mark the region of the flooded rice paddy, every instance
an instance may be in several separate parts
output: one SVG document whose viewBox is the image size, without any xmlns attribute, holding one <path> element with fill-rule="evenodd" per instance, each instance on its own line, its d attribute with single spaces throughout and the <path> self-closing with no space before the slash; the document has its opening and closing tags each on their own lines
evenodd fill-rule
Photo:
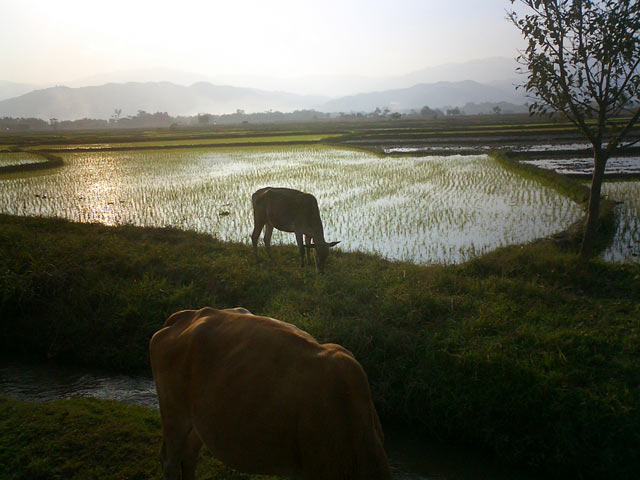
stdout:
<svg viewBox="0 0 640 480">
<path fill-rule="evenodd" d="M 640 262 L 640 181 L 609 181 L 605 180 L 602 187 L 602 195 L 620 204 L 616 207 L 617 227 L 612 244 L 604 251 L 603 258 L 607 261 L 620 263 L 629 262 Z M 578 158 L 576 159 L 550 159 L 528 160 L 523 162 L 542 168 L 551 169 L 561 174 L 584 175 L 584 179 L 589 179 L 593 171 L 593 158 Z M 640 157 L 612 157 L 607 162 L 605 174 L 640 174 Z"/>
<path fill-rule="evenodd" d="M 468 151 L 484 151 L 497 150 L 519 152 L 542 152 L 551 151 L 582 150 L 591 148 L 591 144 L 583 143 L 530 144 L 474 144 L 468 145 L 436 145 L 411 146 L 389 147 L 383 148 L 384 153 L 390 154 L 405 153 L 428 153 L 433 151 L 443 152 L 464 153 Z"/>
<path fill-rule="evenodd" d="M 284 186 L 314 193 L 318 199 L 328 240 L 341 240 L 341 249 L 377 253 L 387 258 L 424 263 L 457 263 L 503 245 L 525 242 L 559 231 L 580 217 L 581 209 L 577 204 L 536 182 L 506 171 L 488 156 L 406 157 L 383 158 L 370 153 L 319 146 L 69 153 L 64 155 L 65 166 L 54 170 L 0 177 L 0 212 L 19 215 L 52 216 L 83 222 L 98 222 L 109 225 L 169 226 L 208 233 L 222 240 L 249 243 L 252 227 L 251 193 L 264 186 Z M 294 243 L 294 235 L 275 231 L 272 243 Z"/>
<path fill-rule="evenodd" d="M 523 163 L 531 164 L 538 167 L 555 171 L 562 174 L 581 175 L 590 176 L 593 172 L 593 158 L 555 158 L 548 159 L 523 160 Z M 640 173 L 640 157 L 612 157 L 607 162 L 605 170 L 605 174 L 636 174 Z"/>
<path fill-rule="evenodd" d="M 604 259 L 613 262 L 640 262 L 640 181 L 615 181 L 613 182 L 604 182 L 602 189 L 602 195 L 621 203 L 616 207 L 616 212 L 618 224 L 612 244 L 604 253 Z"/>
</svg>

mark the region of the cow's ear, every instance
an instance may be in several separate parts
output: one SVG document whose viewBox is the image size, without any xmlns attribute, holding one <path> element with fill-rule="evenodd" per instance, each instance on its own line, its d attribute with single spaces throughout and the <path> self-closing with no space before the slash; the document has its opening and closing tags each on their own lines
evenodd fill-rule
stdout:
<svg viewBox="0 0 640 480">
<path fill-rule="evenodd" d="M 306 243 L 305 248 L 309 249 L 313 249 L 317 246 L 314 244 L 307 244 Z"/>
<path fill-rule="evenodd" d="M 341 242 L 339 241 L 333 241 L 335 242 L 331 242 L 326 245 L 329 247 L 333 247 L 339 243 Z"/>
</svg>

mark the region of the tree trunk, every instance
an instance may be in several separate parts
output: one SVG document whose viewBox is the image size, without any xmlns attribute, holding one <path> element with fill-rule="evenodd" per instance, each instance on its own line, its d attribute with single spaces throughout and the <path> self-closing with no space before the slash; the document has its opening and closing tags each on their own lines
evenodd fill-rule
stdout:
<svg viewBox="0 0 640 480">
<path fill-rule="evenodd" d="M 601 194 L 601 188 L 604 177 L 605 168 L 608 157 L 606 153 L 600 149 L 596 148 L 594 155 L 594 168 L 588 204 L 587 216 L 584 228 L 584 233 L 580 252 L 580 256 L 583 260 L 587 260 L 591 257 L 596 238 L 599 221 Z"/>
</svg>

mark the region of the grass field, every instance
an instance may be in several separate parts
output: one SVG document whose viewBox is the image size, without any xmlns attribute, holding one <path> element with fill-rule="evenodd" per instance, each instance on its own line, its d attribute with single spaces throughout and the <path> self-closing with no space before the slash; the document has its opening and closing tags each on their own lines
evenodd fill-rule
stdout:
<svg viewBox="0 0 640 480">
<path fill-rule="evenodd" d="M 450 116 L 430 119 L 391 120 L 387 119 L 349 120 L 335 120 L 296 124 L 286 123 L 200 126 L 175 129 L 146 129 L 87 131 L 61 131 L 8 133 L 0 132 L 0 150 L 17 146 L 32 146 L 45 145 L 54 146 L 75 144 L 80 145 L 108 143 L 108 144 L 150 142 L 184 142 L 220 140 L 227 142 L 240 143 L 253 137 L 272 137 L 315 136 L 332 137 L 335 141 L 389 137 L 406 140 L 424 135 L 431 137 L 435 135 L 474 137 L 478 135 L 492 135 L 496 137 L 505 134 L 514 136 L 531 134 L 546 139 L 565 133 L 575 135 L 577 131 L 572 124 L 558 120 L 551 122 L 547 119 L 531 116 L 526 115 L 499 115 Z M 637 134 L 640 128 L 636 128 L 632 134 Z"/>
<path fill-rule="evenodd" d="M 160 464 L 157 459 L 161 441 L 160 420 L 158 413 L 150 409 L 126 405 L 110 401 L 91 399 L 72 399 L 43 404 L 34 404 L 14 401 L 0 397 L 0 478 L 19 480 L 38 480 L 64 478 L 119 479 L 123 480 L 161 478 Z M 198 468 L 198 477 L 222 480 L 268 479 L 273 477 L 243 475 L 228 468 L 205 452 L 202 456 Z"/>
<path fill-rule="evenodd" d="M 377 406 L 386 422 L 403 422 L 423 432 L 490 449 L 503 460 L 541 468 L 556 475 L 628 478 L 637 470 L 640 388 L 637 380 L 639 372 L 640 265 L 581 264 L 577 256 L 546 243 L 503 248 L 461 266 L 423 267 L 356 253 L 334 253 L 324 277 L 298 267 L 294 247 L 276 247 L 274 261 L 255 264 L 248 246 L 216 242 L 208 236 L 174 230 L 75 224 L 59 220 L 2 216 L 0 220 L 0 268 L 2 351 L 6 354 L 129 371 L 148 371 L 147 344 L 151 335 L 171 312 L 186 308 L 242 306 L 298 325 L 323 341 L 339 342 L 352 350 L 367 370 Z"/>
<path fill-rule="evenodd" d="M 0 167 L 10 166 L 17 165 L 22 165 L 41 162 L 45 160 L 38 155 L 30 153 L 24 152 L 13 152 L 11 153 L 4 153 L 0 154 Z"/>
</svg>

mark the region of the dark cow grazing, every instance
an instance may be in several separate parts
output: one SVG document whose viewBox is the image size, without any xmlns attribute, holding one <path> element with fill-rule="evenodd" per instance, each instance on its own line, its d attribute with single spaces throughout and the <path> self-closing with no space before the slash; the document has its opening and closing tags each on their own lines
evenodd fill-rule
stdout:
<svg viewBox="0 0 640 480">
<path fill-rule="evenodd" d="M 163 433 L 161 461 L 165 479 L 192 480 L 202 443 L 217 458 L 229 466 L 244 472 L 293 476 L 303 480 L 390 480 L 391 476 L 383 446 L 383 432 L 371 397 L 366 373 L 350 352 L 337 344 L 319 344 L 312 336 L 292 325 L 275 319 L 254 315 L 242 308 L 219 310 L 205 308 L 178 312 L 169 317 L 162 329 L 155 333 L 150 343 L 151 365 L 158 395 Z"/>
<path fill-rule="evenodd" d="M 322 273 L 325 267 L 329 249 L 340 242 L 325 242 L 323 227 L 316 198 L 311 194 L 302 192 L 294 189 L 266 187 L 258 190 L 252 196 L 252 203 L 254 215 L 254 229 L 252 235 L 252 242 L 255 255 L 258 259 L 257 247 L 261 231 L 265 226 L 264 241 L 267 253 L 271 257 L 270 245 L 273 228 L 287 232 L 294 232 L 300 252 L 301 266 L 304 266 L 304 253 L 306 244 L 308 260 L 310 256 L 309 249 L 315 248 L 316 267 L 318 272 Z M 312 238 L 315 244 L 309 243 Z M 303 245 L 303 234 L 305 243 Z"/>
</svg>

